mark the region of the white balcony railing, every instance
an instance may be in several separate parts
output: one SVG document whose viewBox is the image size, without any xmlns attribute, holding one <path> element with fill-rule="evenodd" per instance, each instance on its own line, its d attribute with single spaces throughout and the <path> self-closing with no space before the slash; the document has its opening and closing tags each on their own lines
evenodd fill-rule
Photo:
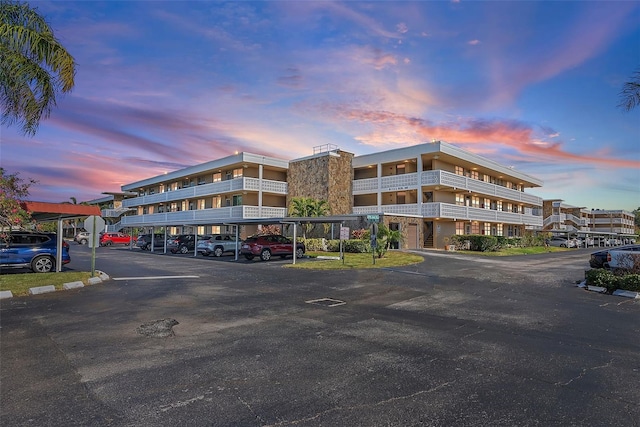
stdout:
<svg viewBox="0 0 640 427">
<path fill-rule="evenodd" d="M 229 180 L 194 186 L 182 189 L 127 199 L 123 200 L 123 207 L 134 207 L 174 201 L 178 201 L 202 197 L 239 191 L 260 191 L 277 194 L 287 195 L 287 182 L 268 180 L 262 180 L 255 178 L 243 177 Z"/>
<path fill-rule="evenodd" d="M 543 222 L 543 217 L 527 213 L 516 213 L 500 211 L 443 203 L 424 203 L 420 206 L 416 204 L 390 205 L 374 206 L 363 206 L 354 208 L 354 213 L 362 215 L 372 213 L 401 214 L 419 215 L 425 218 L 444 218 L 462 220 L 517 224 L 522 224 L 530 226 L 542 226 Z"/>
<path fill-rule="evenodd" d="M 525 203 L 536 206 L 542 206 L 542 198 L 528 194 L 524 192 L 504 187 L 499 185 L 488 183 L 442 170 L 431 171 L 374 178 L 361 179 L 353 181 L 353 191 L 354 195 L 373 193 L 378 191 L 383 192 L 400 191 L 412 189 L 416 189 L 420 186 L 436 186 L 451 187 L 457 189 L 471 191 L 479 194 L 501 198 Z"/>
<path fill-rule="evenodd" d="M 235 220 L 246 219 L 284 217 L 287 212 L 287 208 L 249 206 L 245 205 L 229 207 L 195 210 L 126 216 L 121 219 L 121 227 L 160 224 L 165 225 L 196 224 L 212 224 Z"/>
</svg>

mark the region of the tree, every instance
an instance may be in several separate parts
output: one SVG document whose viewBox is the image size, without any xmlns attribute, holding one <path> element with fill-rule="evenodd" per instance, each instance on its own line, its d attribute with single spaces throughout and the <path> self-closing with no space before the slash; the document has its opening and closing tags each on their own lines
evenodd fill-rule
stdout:
<svg viewBox="0 0 640 427">
<path fill-rule="evenodd" d="M 635 218 L 634 219 L 635 229 L 638 230 L 640 229 L 640 207 L 631 212 L 633 213 Z"/>
<path fill-rule="evenodd" d="M 44 18 L 39 15 L 37 10 L 24 3 L 7 0 L 0 0 L 0 101 L 3 105 L 2 123 L 7 125 L 18 124 L 25 135 L 34 136 L 41 119 L 49 117 L 52 106 L 56 106 L 56 93 L 67 93 L 73 89 L 76 66 L 75 60 L 58 41 Z"/>
<path fill-rule="evenodd" d="M 327 202 L 323 200 L 319 200 L 311 198 L 299 197 L 295 197 L 290 200 L 289 215 L 295 217 L 318 217 L 327 216 L 329 213 L 329 207 Z M 306 239 L 306 235 L 313 228 L 313 224 L 308 223 L 303 225 L 303 239 Z"/>
<path fill-rule="evenodd" d="M 627 111 L 631 110 L 640 104 L 640 69 L 633 72 L 631 80 L 625 83 L 621 92 L 620 93 L 621 101 L 619 107 Z"/>
<path fill-rule="evenodd" d="M 9 235 L 9 231 L 16 229 L 26 228 L 32 221 L 30 213 L 21 206 L 21 202 L 29 195 L 29 186 L 37 182 L 33 180 L 29 180 L 25 183 L 18 175 L 18 173 L 10 174 L 6 174 L 4 168 L 0 168 L 0 240 L 7 242 Z"/>
</svg>

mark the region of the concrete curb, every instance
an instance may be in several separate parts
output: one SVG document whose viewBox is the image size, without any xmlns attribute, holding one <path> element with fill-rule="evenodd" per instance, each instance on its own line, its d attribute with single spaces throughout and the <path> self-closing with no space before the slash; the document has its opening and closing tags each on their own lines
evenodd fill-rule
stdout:
<svg viewBox="0 0 640 427">
<path fill-rule="evenodd" d="M 35 295 L 53 292 L 57 291 L 56 290 L 54 285 L 48 285 L 46 286 L 33 287 L 29 289 L 29 295 Z M 97 276 L 88 279 L 87 282 L 91 285 L 100 283 L 109 280 L 110 278 L 107 274 L 101 271 L 96 271 Z M 69 282 L 62 285 L 63 290 L 66 290 L 82 288 L 86 285 L 81 281 L 76 281 L 72 282 Z M 13 295 L 11 291 L 0 291 L 0 299 L 4 299 L 13 298 Z"/>
<path fill-rule="evenodd" d="M 617 289 L 611 295 L 635 299 L 640 299 L 640 292 L 629 291 L 625 290 Z M 591 291 L 601 293 L 605 293 L 607 289 L 603 287 L 586 285 L 586 281 L 582 281 L 582 282 L 576 285 L 579 287 Z"/>
</svg>

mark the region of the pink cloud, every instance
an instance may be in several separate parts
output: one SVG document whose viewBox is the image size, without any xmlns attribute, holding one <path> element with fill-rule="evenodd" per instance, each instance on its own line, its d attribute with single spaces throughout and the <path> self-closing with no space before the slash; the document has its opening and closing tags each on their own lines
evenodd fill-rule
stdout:
<svg viewBox="0 0 640 427">
<path fill-rule="evenodd" d="M 451 122 L 435 124 L 427 120 L 384 111 L 371 111 L 352 109 L 348 109 L 341 112 L 343 119 L 372 125 L 381 132 L 372 134 L 378 136 L 377 140 L 360 140 L 366 144 L 378 145 L 382 140 L 388 144 L 389 140 L 383 132 L 386 127 L 398 129 L 409 128 L 424 141 L 435 139 L 468 145 L 473 150 L 495 147 L 497 145 L 513 149 L 528 159 L 538 161 L 542 158 L 550 162 L 569 162 L 586 164 L 614 166 L 620 168 L 640 168 L 640 161 L 603 156 L 602 152 L 591 155 L 572 153 L 564 150 L 561 142 L 550 143 L 544 140 L 546 135 L 538 136 L 533 128 L 528 124 L 513 120 L 499 120 L 461 119 L 455 122 Z"/>
</svg>

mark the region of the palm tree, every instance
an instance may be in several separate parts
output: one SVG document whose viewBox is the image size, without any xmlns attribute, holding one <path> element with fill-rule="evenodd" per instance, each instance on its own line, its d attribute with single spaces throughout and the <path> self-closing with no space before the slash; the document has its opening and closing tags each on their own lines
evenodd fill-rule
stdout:
<svg viewBox="0 0 640 427">
<path fill-rule="evenodd" d="M 328 215 L 329 211 L 329 207 L 326 201 L 302 197 L 296 197 L 291 200 L 289 211 L 289 215 L 295 217 L 320 217 Z M 306 234 L 311 231 L 313 225 L 308 223 L 303 225 L 303 239 L 306 239 Z"/>
<path fill-rule="evenodd" d="M 74 86 L 74 81 L 76 64 L 74 59 L 58 41 L 44 18 L 39 15 L 36 10 L 27 4 L 9 0 L 0 0 L 0 101 L 3 105 L 2 123 L 10 125 L 16 123 L 21 126 L 24 134 L 32 136 L 36 133 L 40 120 L 49 116 L 52 106 L 56 105 L 56 94 L 60 92 L 65 93 L 71 91 Z"/>
<path fill-rule="evenodd" d="M 640 70 L 636 70 L 632 75 L 632 79 L 624 84 L 621 93 L 620 91 L 621 101 L 619 107 L 627 111 L 631 110 L 640 104 Z"/>
</svg>

